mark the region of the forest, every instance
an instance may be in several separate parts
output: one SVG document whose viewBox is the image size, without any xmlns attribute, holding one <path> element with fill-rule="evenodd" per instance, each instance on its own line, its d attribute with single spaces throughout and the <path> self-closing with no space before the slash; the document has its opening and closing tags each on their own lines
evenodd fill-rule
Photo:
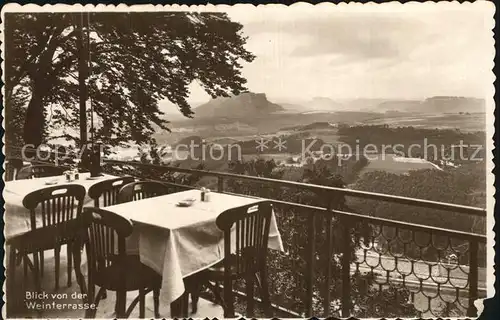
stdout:
<svg viewBox="0 0 500 320">
<path fill-rule="evenodd" d="M 452 159 L 453 163 L 461 163 L 472 157 L 476 150 L 478 150 L 477 154 L 474 154 L 474 158 L 485 159 L 485 149 L 486 135 L 484 131 L 472 132 L 463 132 L 458 129 L 453 130 L 447 129 L 426 129 L 409 126 L 401 127 L 391 127 L 388 125 L 362 125 L 354 126 L 342 125 L 338 127 L 338 134 L 343 142 L 349 145 L 354 149 L 357 146 L 362 149 L 369 144 L 376 146 L 378 150 L 383 150 L 383 146 L 393 146 L 400 145 L 399 148 L 389 148 L 385 151 L 392 154 L 394 149 L 403 156 L 409 157 L 424 158 L 429 161 L 434 162 L 443 159 L 448 160 Z M 461 159 L 459 150 L 456 150 L 460 144 L 464 145 L 463 152 L 465 159 Z M 411 144 L 415 146 L 410 148 Z"/>
</svg>

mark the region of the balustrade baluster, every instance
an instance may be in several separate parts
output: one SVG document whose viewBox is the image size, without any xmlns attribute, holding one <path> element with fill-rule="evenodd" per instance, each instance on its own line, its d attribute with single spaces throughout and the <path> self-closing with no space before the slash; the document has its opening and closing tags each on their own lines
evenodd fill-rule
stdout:
<svg viewBox="0 0 500 320">
<path fill-rule="evenodd" d="M 305 311 L 305 317 L 312 317 L 313 313 L 313 295 L 314 273 L 314 268 L 316 256 L 316 213 L 311 213 L 309 217 L 308 239 L 309 241 L 308 247 L 309 253 L 307 260 L 306 279 L 306 288 Z"/>
<path fill-rule="evenodd" d="M 222 192 L 221 193 L 224 191 L 223 188 L 224 184 L 224 180 L 222 176 L 218 176 L 217 181 L 218 179 L 218 192 Z"/>
<path fill-rule="evenodd" d="M 478 299 L 478 242 L 475 240 L 470 240 L 469 245 L 469 302 L 469 306 L 467 312 L 467 317 L 477 317 L 477 310 L 473 302 Z"/>
<path fill-rule="evenodd" d="M 326 270 L 325 293 L 323 302 L 324 317 L 328 317 L 330 312 L 331 294 L 330 286 L 331 284 L 331 278 L 332 266 L 331 259 L 333 252 L 333 234 L 332 230 L 333 226 L 333 218 L 330 213 L 331 207 L 331 201 L 329 197 L 326 198 L 330 200 L 328 200 L 327 205 L 327 223 L 326 230 L 327 248 L 326 252 L 327 256 L 326 263 Z"/>
<path fill-rule="evenodd" d="M 342 238 L 344 242 L 343 244 L 341 264 L 342 266 L 342 299 L 341 297 L 342 305 L 342 317 L 346 318 L 350 316 L 351 302 L 351 294 L 350 271 L 350 265 L 351 243 L 351 237 L 350 232 L 351 226 L 351 222 L 347 217 L 342 220 L 343 234 Z"/>
</svg>

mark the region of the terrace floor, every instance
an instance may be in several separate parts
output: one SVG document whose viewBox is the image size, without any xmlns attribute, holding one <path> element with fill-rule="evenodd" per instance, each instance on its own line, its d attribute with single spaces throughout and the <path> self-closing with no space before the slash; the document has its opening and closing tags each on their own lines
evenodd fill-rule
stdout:
<svg viewBox="0 0 500 320">
<path fill-rule="evenodd" d="M 68 310 L 68 305 L 78 304 L 82 305 L 84 301 L 76 296 L 80 293 L 80 289 L 76 281 L 74 273 L 71 287 L 67 287 L 66 254 L 66 250 L 64 246 L 61 251 L 60 289 L 55 292 L 55 263 L 53 250 L 45 251 L 44 277 L 42 279 L 42 290 L 51 297 L 41 302 L 51 303 L 54 301 L 67 310 L 45 309 L 41 316 L 44 318 L 84 318 L 84 310 Z M 204 299 L 200 298 L 198 305 L 198 310 L 196 314 L 190 314 L 190 317 L 197 318 L 223 318 L 223 311 L 222 307 Z M 114 292 L 108 291 L 107 298 L 100 301 L 97 313 L 95 318 L 114 318 L 114 310 L 115 296 Z M 31 273 L 28 273 L 28 278 L 24 281 L 18 281 L 24 285 L 16 291 L 15 299 L 23 300 L 28 304 L 30 300 L 28 294 L 34 287 Z M 146 318 L 153 318 L 153 301 L 152 292 L 146 296 Z M 13 315 L 14 317 L 27 318 L 38 318 L 37 311 L 33 310 L 24 310 Z M 165 319 L 170 317 L 170 305 L 160 305 L 160 316 Z M 139 292 L 129 292 L 127 295 L 127 306 L 133 301 Z M 23 279 L 23 269 L 20 265 L 16 270 L 16 279 Z M 131 315 L 131 318 L 139 318 L 139 306 L 137 305 Z M 85 273 L 85 267 L 81 270 Z"/>
</svg>

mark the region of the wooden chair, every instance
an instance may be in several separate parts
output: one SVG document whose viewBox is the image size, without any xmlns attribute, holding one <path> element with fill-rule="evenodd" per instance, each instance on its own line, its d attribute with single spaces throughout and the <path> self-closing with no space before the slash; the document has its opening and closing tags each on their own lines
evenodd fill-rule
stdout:
<svg viewBox="0 0 500 320">
<path fill-rule="evenodd" d="M 145 318 L 145 295 L 153 290 L 154 309 L 155 317 L 159 319 L 159 292 L 161 285 L 161 276 L 149 267 L 141 263 L 138 256 L 126 255 L 126 239 L 132 232 L 132 225 L 130 221 L 112 212 L 97 208 L 85 208 L 82 217 L 83 227 L 86 233 L 83 240 L 85 244 L 88 263 L 88 301 L 98 306 L 100 300 L 104 297 L 106 290 L 115 291 L 117 298 L 115 308 L 117 318 L 128 317 L 139 301 L 140 317 Z M 139 290 L 139 295 L 126 309 L 126 292 Z M 85 317 L 95 317 L 96 310 L 88 309 Z M 95 285 L 101 287 L 95 295 Z"/>
<path fill-rule="evenodd" d="M 119 190 L 118 199 L 118 203 L 122 203 L 131 201 L 135 201 L 167 194 L 172 193 L 170 188 L 164 184 L 159 182 L 149 181 L 141 181 L 137 182 L 133 182 L 129 183 L 124 186 Z"/>
<path fill-rule="evenodd" d="M 127 184 L 131 183 L 135 181 L 134 177 L 127 176 L 118 178 L 105 180 L 97 183 L 90 187 L 88 193 L 89 197 L 94 200 L 94 206 L 96 207 L 105 206 L 103 207 L 114 205 L 118 203 L 118 195 L 121 188 Z"/>
<path fill-rule="evenodd" d="M 89 188 L 88 194 L 90 198 L 94 200 L 94 207 L 101 208 L 101 201 L 103 207 L 114 205 L 118 203 L 118 195 L 121 188 L 126 184 L 131 183 L 135 181 L 134 177 L 128 176 L 118 178 L 105 180 L 97 183 L 93 185 Z M 103 299 L 107 298 L 106 291 L 103 294 Z"/>
<path fill-rule="evenodd" d="M 83 186 L 75 184 L 69 184 L 57 186 L 49 187 L 32 192 L 25 196 L 23 200 L 23 206 L 30 211 L 31 229 L 33 230 L 50 226 L 62 224 L 75 219 L 81 214 L 86 191 Z M 59 289 L 60 250 L 62 245 L 67 244 L 67 255 L 68 259 L 67 270 L 67 285 L 71 287 L 72 275 L 72 252 L 70 246 L 72 238 L 66 239 L 59 237 L 57 242 L 52 243 L 52 247 L 42 250 L 28 252 L 33 254 L 35 264 L 39 265 L 40 273 L 43 277 L 44 267 L 44 251 L 48 249 L 54 249 L 55 259 L 55 289 Z M 24 257 L 24 269 L 26 274 L 29 261 L 27 253 Z M 38 225 L 36 220 L 37 214 L 41 217 L 42 226 Z M 37 213 L 37 208 L 41 210 Z"/>
<path fill-rule="evenodd" d="M 16 317 L 13 313 L 20 309 L 26 307 L 23 302 L 23 299 L 16 299 L 17 290 L 20 284 L 16 281 L 16 266 L 18 257 L 27 257 L 29 254 L 51 249 L 58 246 L 62 243 L 66 243 L 73 253 L 75 267 L 80 265 L 80 253 L 79 240 L 77 236 L 80 228 L 80 222 L 77 218 L 63 222 L 34 229 L 26 233 L 10 238 L 6 241 L 6 245 L 10 247 L 9 262 L 6 270 L 7 280 L 7 317 L 12 318 Z M 29 264 L 32 272 L 36 291 L 42 292 L 40 277 L 40 264 L 36 257 L 33 264 Z M 77 278 L 81 288 L 82 287 L 83 275 L 77 273 Z M 41 310 L 37 310 L 40 319 L 42 315 Z M 25 292 L 21 292 L 22 298 L 25 296 Z M 50 301 L 40 301 L 38 302 L 45 303 Z M 70 259 L 68 259 L 68 265 L 70 265 Z"/>
<path fill-rule="evenodd" d="M 172 187 L 159 182 L 153 181 L 140 181 L 138 182 L 134 182 L 127 184 L 120 189 L 118 196 L 118 203 L 122 203 L 132 201 L 137 201 L 143 199 L 159 196 L 176 192 L 178 188 L 172 188 Z M 191 295 L 192 295 L 192 312 L 195 313 L 197 312 L 197 305 L 199 298 L 197 290 L 194 290 Z M 184 309 L 187 305 L 187 302 L 183 301 L 179 303 L 180 309 Z M 180 310 L 181 313 L 188 313 L 184 310 Z"/>
<path fill-rule="evenodd" d="M 206 284 L 213 290 L 217 300 L 221 300 L 224 311 L 224 317 L 234 317 L 234 299 L 232 286 L 234 280 L 244 279 L 246 283 L 247 305 L 247 316 L 252 316 L 254 309 L 254 293 L 255 279 L 260 288 L 262 300 L 267 316 L 271 316 L 271 308 L 266 267 L 267 263 L 267 252 L 270 223 L 272 215 L 272 204 L 266 200 L 258 203 L 230 209 L 220 214 L 216 221 L 218 228 L 224 232 L 224 257 L 223 261 L 210 268 L 201 272 L 193 277 Z M 222 281 L 224 285 L 223 298 L 219 293 L 217 284 Z M 215 287 L 209 284 L 214 281 Z"/>
<path fill-rule="evenodd" d="M 24 167 L 19 170 L 16 175 L 16 180 L 25 179 L 39 178 L 46 177 L 62 175 L 64 171 L 63 168 L 51 165 L 33 165 Z"/>
<path fill-rule="evenodd" d="M 5 181 L 10 181 L 15 180 L 18 172 L 23 166 L 23 162 L 21 159 L 11 158 L 7 158 L 5 161 Z"/>
</svg>

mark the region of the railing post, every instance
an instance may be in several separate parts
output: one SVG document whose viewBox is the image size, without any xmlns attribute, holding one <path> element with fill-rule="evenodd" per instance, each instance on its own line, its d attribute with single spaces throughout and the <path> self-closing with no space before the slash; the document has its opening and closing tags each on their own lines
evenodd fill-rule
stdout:
<svg viewBox="0 0 500 320">
<path fill-rule="evenodd" d="M 308 238 L 309 242 L 308 245 L 309 255 L 307 256 L 306 283 L 305 315 L 307 317 L 312 317 L 313 313 L 313 295 L 314 273 L 314 268 L 316 256 L 316 215 L 314 211 L 309 217 Z"/>
<path fill-rule="evenodd" d="M 470 240 L 469 245 L 469 305 L 467 311 L 467 317 L 477 317 L 477 310 L 473 302 L 478 299 L 478 240 Z"/>
<path fill-rule="evenodd" d="M 218 185 L 217 189 L 218 187 L 217 191 L 222 193 L 223 191 L 224 182 L 223 177 L 219 176 L 218 177 Z"/>
<path fill-rule="evenodd" d="M 350 266 L 351 244 L 351 236 L 350 232 L 351 226 L 351 222 L 347 217 L 341 220 L 344 229 L 343 234 L 343 242 L 342 257 L 341 261 L 342 269 L 341 271 L 342 275 L 342 299 L 341 297 L 342 305 L 342 317 L 346 318 L 350 317 L 351 301 L 351 294 L 350 271 Z"/>
<path fill-rule="evenodd" d="M 330 211 L 331 209 L 331 202 L 329 197 L 327 197 L 328 201 L 327 206 L 327 221 L 326 232 L 327 248 L 326 252 L 327 256 L 326 263 L 326 273 L 325 278 L 326 276 L 325 287 L 325 294 L 323 302 L 324 317 L 328 317 L 330 312 L 331 294 L 330 286 L 331 284 L 331 278 L 332 266 L 331 259 L 333 252 L 333 234 L 332 230 L 333 226 L 333 218 Z"/>
</svg>

